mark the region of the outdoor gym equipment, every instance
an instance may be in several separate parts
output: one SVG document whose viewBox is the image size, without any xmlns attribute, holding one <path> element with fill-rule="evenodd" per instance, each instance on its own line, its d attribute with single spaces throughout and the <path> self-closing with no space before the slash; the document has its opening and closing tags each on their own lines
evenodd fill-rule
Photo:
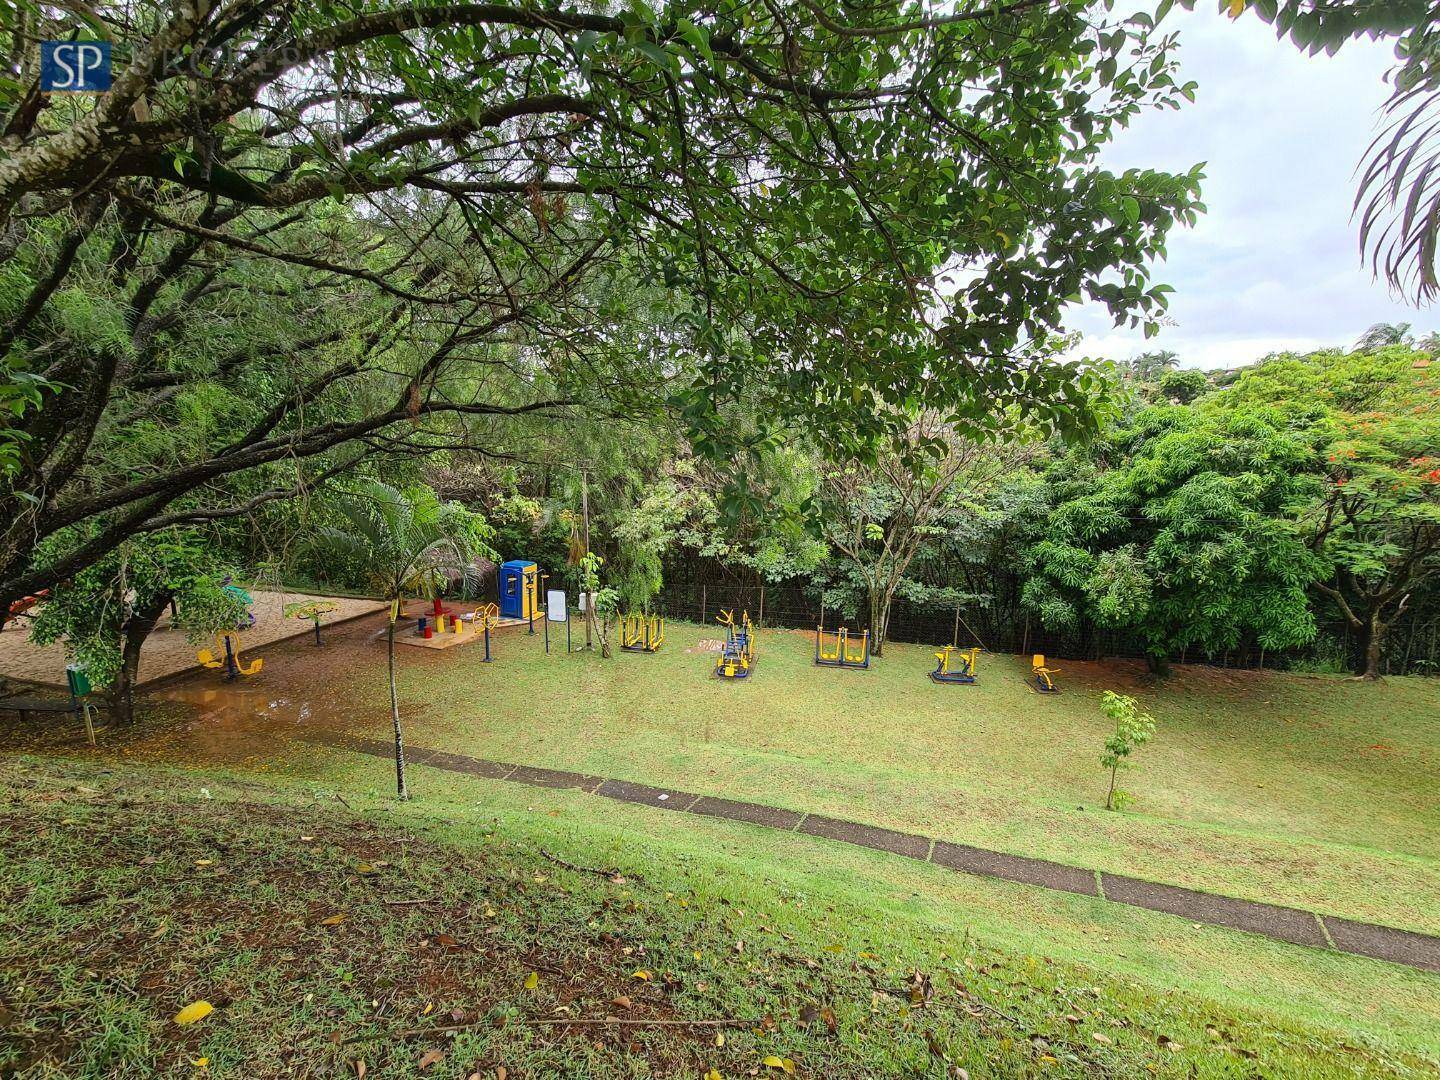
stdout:
<svg viewBox="0 0 1440 1080">
<path fill-rule="evenodd" d="M 930 677 L 936 682 L 963 684 L 974 684 L 977 680 L 978 656 L 981 650 L 978 646 L 967 649 L 961 649 L 952 645 L 947 645 L 934 654 L 937 660 L 936 668 L 930 673 Z"/>
<path fill-rule="evenodd" d="M 729 679 L 742 679 L 749 677 L 756 661 L 754 642 L 754 630 L 746 610 L 742 613 L 741 622 L 737 627 L 732 611 L 723 610 L 716 620 L 727 627 L 727 639 L 723 645 L 721 654 L 717 661 L 715 672 L 716 676 Z"/>
<path fill-rule="evenodd" d="M 664 619 L 661 615 L 640 614 L 619 615 L 619 632 L 621 648 L 627 651 L 644 652 L 655 652 L 659 650 L 664 640 Z"/>
<path fill-rule="evenodd" d="M 822 625 L 816 629 L 814 664 L 824 666 L 867 669 L 870 661 L 869 629 L 862 631 L 859 648 L 851 648 L 851 633 L 847 628 L 841 627 L 829 633 L 829 637 L 833 644 L 833 648 L 826 648 L 827 634 Z"/>
<path fill-rule="evenodd" d="M 1032 661 L 1032 673 L 1037 690 L 1042 693 L 1047 694 L 1059 692 L 1051 676 L 1058 673 L 1060 669 L 1047 667 L 1045 656 L 1041 654 L 1034 654 Z"/>
<path fill-rule="evenodd" d="M 283 614 L 287 618 L 309 619 L 313 622 L 314 639 L 317 646 L 322 644 L 320 632 L 322 616 L 338 610 L 338 604 L 332 601 L 314 600 L 294 602 L 284 605 Z"/>
<path fill-rule="evenodd" d="M 231 632 L 223 632 L 216 635 L 216 644 L 220 652 L 216 653 L 208 649 L 200 649 L 197 655 L 200 662 L 207 669 L 225 669 L 225 680 L 231 681 L 240 676 L 252 676 L 260 672 L 263 666 L 263 658 L 255 658 L 245 665 L 240 662 L 238 638 Z"/>
</svg>

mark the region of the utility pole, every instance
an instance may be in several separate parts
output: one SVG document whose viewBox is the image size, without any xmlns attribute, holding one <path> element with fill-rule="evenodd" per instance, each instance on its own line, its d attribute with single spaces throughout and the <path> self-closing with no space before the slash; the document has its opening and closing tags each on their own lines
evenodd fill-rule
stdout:
<svg viewBox="0 0 1440 1080">
<path fill-rule="evenodd" d="M 588 508 L 588 473 L 582 469 L 582 503 L 583 539 L 584 551 L 587 557 L 590 553 L 589 517 Z M 586 623 L 586 650 L 593 650 L 594 602 L 594 593 L 587 591 L 585 597 Z"/>
</svg>

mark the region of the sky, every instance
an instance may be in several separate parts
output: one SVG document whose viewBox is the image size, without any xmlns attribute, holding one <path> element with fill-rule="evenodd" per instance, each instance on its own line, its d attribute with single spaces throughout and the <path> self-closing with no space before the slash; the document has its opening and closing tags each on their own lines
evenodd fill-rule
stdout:
<svg viewBox="0 0 1440 1080">
<path fill-rule="evenodd" d="M 1305 55 L 1251 14 L 1233 22 L 1202 2 L 1194 12 L 1176 12 L 1166 22 L 1179 32 L 1182 81 L 1198 82 L 1196 103 L 1139 117 L 1102 156 L 1109 168 L 1147 167 L 1178 172 L 1205 161 L 1202 200 L 1208 208 L 1196 228 L 1171 231 L 1168 259 L 1155 267 L 1155 280 L 1173 285 L 1169 324 L 1147 343 L 1141 330 L 1115 329 L 1102 306 L 1073 309 L 1068 326 L 1085 334 L 1076 354 L 1122 360 L 1147 349 L 1174 349 L 1183 367 L 1228 367 L 1250 362 L 1270 351 L 1350 344 L 1375 322 L 1412 322 L 1420 332 L 1440 327 L 1440 311 L 1414 308 L 1395 296 L 1360 263 L 1356 224 L 1351 218 L 1357 165 L 1375 133 L 1378 110 L 1389 93 L 1383 77 L 1393 62 L 1393 43 L 1364 41 L 1349 43 L 1333 57 Z"/>
</svg>

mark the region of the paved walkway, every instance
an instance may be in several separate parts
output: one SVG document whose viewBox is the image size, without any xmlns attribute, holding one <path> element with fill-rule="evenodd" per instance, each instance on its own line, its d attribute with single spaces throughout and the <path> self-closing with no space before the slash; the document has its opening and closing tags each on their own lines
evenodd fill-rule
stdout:
<svg viewBox="0 0 1440 1080">
<path fill-rule="evenodd" d="M 574 789 L 616 800 L 806 834 L 901 855 L 959 871 L 1083 895 L 1183 917 L 1187 920 L 1251 932 L 1281 941 L 1375 958 L 1440 973 L 1440 937 L 1286 907 L 1224 896 L 1023 856 L 1018 856 L 814 814 L 575 773 L 490 761 L 433 749 L 409 747 L 405 756 L 410 763 L 469 775 L 557 789 Z M 393 757 L 393 743 L 319 732 L 305 736 L 308 741 L 384 758 Z"/>
</svg>

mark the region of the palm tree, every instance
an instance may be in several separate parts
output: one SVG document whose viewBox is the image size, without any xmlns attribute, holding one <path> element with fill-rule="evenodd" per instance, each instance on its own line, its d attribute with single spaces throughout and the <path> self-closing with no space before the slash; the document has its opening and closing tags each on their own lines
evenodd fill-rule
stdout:
<svg viewBox="0 0 1440 1080">
<path fill-rule="evenodd" d="M 484 540 L 490 533 L 482 518 L 456 503 L 441 501 L 432 489 L 421 485 L 401 490 L 377 480 L 366 480 L 354 486 L 336 506 L 341 523 L 317 530 L 315 544 L 364 568 L 375 592 L 390 603 L 387 642 L 388 675 L 395 748 L 397 796 L 404 801 L 408 796 L 396 676 L 395 631 L 401 601 L 407 594 L 433 597 L 455 578 L 467 583 L 475 578 L 475 557 L 493 555 Z"/>
<path fill-rule="evenodd" d="M 1413 325 L 1407 322 L 1393 323 L 1382 322 L 1371 325 L 1357 341 L 1354 352 L 1373 352 L 1389 346 L 1410 344 L 1414 341 L 1411 332 Z"/>
</svg>

